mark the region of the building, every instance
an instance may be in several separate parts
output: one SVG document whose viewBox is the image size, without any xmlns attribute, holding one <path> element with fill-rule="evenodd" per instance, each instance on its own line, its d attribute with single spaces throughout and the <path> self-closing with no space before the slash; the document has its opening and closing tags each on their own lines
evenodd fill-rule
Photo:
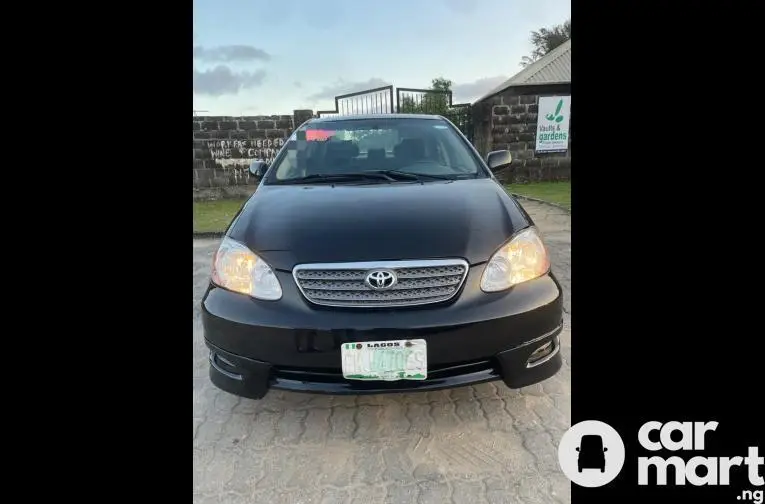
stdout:
<svg viewBox="0 0 765 504">
<path fill-rule="evenodd" d="M 571 90 L 571 40 L 556 48 L 488 93 L 473 104 L 474 144 L 484 157 L 491 150 L 507 149 L 511 151 L 514 159 L 511 169 L 500 173 L 505 180 L 516 182 L 556 180 L 570 180 L 571 144 L 571 131 L 569 117 L 558 119 L 559 114 L 548 112 L 539 117 L 540 97 L 560 97 L 566 105 L 563 110 L 569 110 Z M 537 136 L 542 132 L 540 138 L 545 143 L 550 136 L 545 131 L 558 128 L 563 123 L 565 132 L 554 133 L 558 148 L 555 153 L 543 150 L 551 148 L 549 142 L 538 151 Z M 545 99 L 544 105 L 561 103 L 561 100 Z"/>
</svg>

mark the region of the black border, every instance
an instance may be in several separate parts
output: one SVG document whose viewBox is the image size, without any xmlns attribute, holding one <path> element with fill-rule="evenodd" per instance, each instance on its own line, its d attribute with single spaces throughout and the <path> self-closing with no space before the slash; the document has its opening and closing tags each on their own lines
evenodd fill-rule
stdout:
<svg viewBox="0 0 765 504">
<path fill-rule="evenodd" d="M 122 500 L 172 502 L 189 497 L 190 473 L 188 438 L 178 427 L 188 421 L 188 361 L 182 357 L 192 351 L 188 299 L 191 288 L 188 271 L 191 256 L 192 202 L 182 174 L 187 165 L 188 117 L 192 111 L 192 3 L 171 6 L 144 3 L 84 6 L 30 4 L 28 14 L 20 4 L 8 21 L 19 34 L 9 47 L 6 72 L 15 72 L 18 91 L 7 93 L 6 116 L 17 140 L 26 146 L 5 160 L 6 172 L 16 172 L 19 180 L 6 179 L 7 220 L 18 220 L 25 228 L 5 234 L 12 260 L 6 264 L 8 275 L 20 275 L 19 279 L 5 283 L 12 300 L 6 307 L 6 349 L 27 358 L 7 360 L 6 388 L 18 391 L 19 403 L 6 402 L 7 419 L 13 417 L 22 429 L 9 436 L 10 444 L 20 445 L 12 485 L 22 485 L 39 497 L 47 493 L 56 499 L 103 500 L 118 495 Z M 25 193 L 36 205 L 32 212 L 17 204 Z M 37 52 L 19 36 L 41 42 Z"/>
<path fill-rule="evenodd" d="M 717 127 L 718 121 L 735 126 L 747 96 L 744 74 L 721 78 L 737 65 L 731 62 L 751 59 L 739 50 L 751 29 L 742 27 L 744 14 L 718 5 L 596 3 L 573 0 L 572 120 L 576 123 L 577 160 L 572 169 L 572 422 L 602 420 L 619 431 L 627 446 L 626 464 L 616 481 L 595 490 L 572 485 L 572 504 L 607 502 L 748 502 L 735 499 L 742 488 L 763 489 L 749 485 L 744 470 L 734 470 L 731 487 L 638 487 L 636 457 L 650 454 L 637 446 L 637 431 L 645 421 L 719 421 L 718 430 L 707 436 L 707 450 L 682 456 L 745 456 L 747 446 L 761 446 L 760 457 L 765 453 L 764 422 L 755 411 L 762 402 L 762 339 L 760 335 L 759 281 L 756 262 L 759 248 L 751 240 L 755 216 L 744 187 L 737 186 L 734 195 L 721 189 L 736 179 L 736 167 L 749 166 L 759 157 L 758 151 L 722 153 L 713 138 L 737 138 L 736 128 Z M 731 61 L 721 62 L 715 78 L 713 54 L 732 54 Z M 725 26 L 726 18 L 735 18 L 738 24 Z M 661 451 L 663 458 L 677 454 Z"/>
</svg>

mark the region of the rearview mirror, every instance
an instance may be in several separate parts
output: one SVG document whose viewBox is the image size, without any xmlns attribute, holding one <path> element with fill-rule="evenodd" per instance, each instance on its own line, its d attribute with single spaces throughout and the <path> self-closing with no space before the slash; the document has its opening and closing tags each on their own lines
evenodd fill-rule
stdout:
<svg viewBox="0 0 765 504">
<path fill-rule="evenodd" d="M 512 156 L 509 150 L 498 150 L 490 152 L 487 156 L 487 164 L 490 169 L 494 172 L 499 171 L 508 167 L 512 162 Z"/>
<path fill-rule="evenodd" d="M 580 450 L 580 448 L 578 447 L 576 447 L 576 451 L 579 452 Z"/>
<path fill-rule="evenodd" d="M 269 165 L 264 161 L 259 160 L 252 162 L 249 168 L 249 173 L 256 177 L 262 178 L 265 174 Z"/>
<path fill-rule="evenodd" d="M 603 449 L 604 452 L 607 452 L 607 448 L 605 446 Z"/>
</svg>

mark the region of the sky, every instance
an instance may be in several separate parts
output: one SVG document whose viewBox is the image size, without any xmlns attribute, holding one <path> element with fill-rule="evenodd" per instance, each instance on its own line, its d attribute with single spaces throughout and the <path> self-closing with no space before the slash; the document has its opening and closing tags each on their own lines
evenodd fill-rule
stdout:
<svg viewBox="0 0 765 504">
<path fill-rule="evenodd" d="M 194 0 L 194 106 L 198 115 L 256 115 L 291 114 L 294 109 L 333 110 L 336 95 L 389 85 L 405 88 L 428 88 L 433 78 L 442 77 L 452 80 L 453 103 L 472 102 L 522 69 L 519 63 L 533 49 L 529 40 L 531 31 L 561 23 L 570 17 L 570 0 Z"/>
</svg>

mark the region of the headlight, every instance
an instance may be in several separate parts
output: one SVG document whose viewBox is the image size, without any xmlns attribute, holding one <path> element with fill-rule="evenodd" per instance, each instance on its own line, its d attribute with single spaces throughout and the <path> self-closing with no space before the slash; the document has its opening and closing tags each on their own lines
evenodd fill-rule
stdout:
<svg viewBox="0 0 765 504">
<path fill-rule="evenodd" d="M 484 292 L 495 292 L 505 290 L 519 284 L 539 277 L 547 273 L 550 267 L 550 263 L 546 248 L 535 228 L 531 227 L 518 233 L 492 256 L 483 273 L 480 286 Z"/>
<path fill-rule="evenodd" d="M 258 299 L 265 300 L 279 300 L 282 295 L 282 289 L 276 276 L 268 264 L 244 245 L 225 236 L 213 260 L 212 282 L 220 287 Z"/>
</svg>

